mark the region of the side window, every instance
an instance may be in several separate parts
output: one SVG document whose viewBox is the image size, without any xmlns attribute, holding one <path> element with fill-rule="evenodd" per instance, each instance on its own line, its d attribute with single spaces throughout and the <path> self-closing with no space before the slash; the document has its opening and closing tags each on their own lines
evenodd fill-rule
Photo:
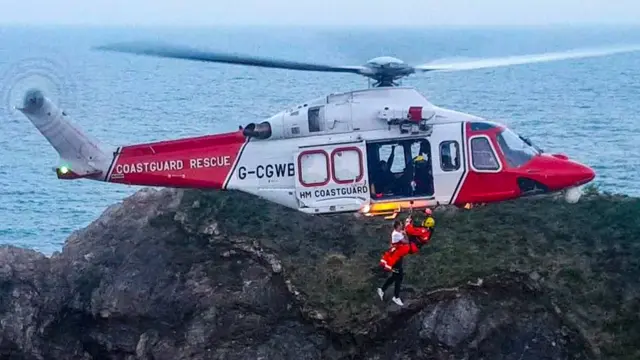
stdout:
<svg viewBox="0 0 640 360">
<path fill-rule="evenodd" d="M 334 150 L 331 155 L 332 161 L 332 168 L 333 178 L 336 183 L 341 184 L 354 182 L 358 182 L 362 179 L 363 175 L 362 153 L 360 151 L 357 147 L 353 147 L 349 148 L 339 148 Z"/>
<path fill-rule="evenodd" d="M 419 140 L 411 143 L 411 153 L 412 159 L 419 155 L 420 153 L 424 157 L 425 157 L 427 161 L 429 161 L 430 153 L 430 146 L 427 140 L 419 141 Z"/>
<path fill-rule="evenodd" d="M 404 171 L 406 163 L 404 153 L 404 149 L 402 145 L 398 144 L 385 144 L 380 146 L 378 150 L 379 154 L 379 160 L 387 162 L 391 153 L 393 146 L 395 147 L 394 155 L 392 159 L 392 164 L 390 170 L 394 173 L 400 173 Z"/>
<path fill-rule="evenodd" d="M 329 157 L 326 152 L 319 150 L 310 150 L 312 151 L 307 151 L 301 154 L 298 159 L 299 175 L 299 179 L 302 185 L 307 186 L 321 186 L 327 184 L 329 181 Z"/>
<path fill-rule="evenodd" d="M 308 109 L 308 122 L 309 132 L 317 132 L 321 130 L 320 123 L 320 107 L 313 107 Z"/>
<path fill-rule="evenodd" d="M 482 171 L 496 171 L 500 169 L 500 165 L 497 159 L 495 154 L 492 149 L 488 139 L 484 137 L 479 137 L 471 139 L 472 164 L 475 169 Z"/>
<path fill-rule="evenodd" d="M 457 171 L 460 167 L 460 158 L 459 143 L 456 141 L 445 141 L 440 144 L 440 149 L 441 169 L 444 171 Z"/>
<path fill-rule="evenodd" d="M 413 161 L 416 157 L 420 155 L 428 164 L 427 169 L 429 169 L 429 173 L 433 172 L 432 171 L 432 165 L 433 157 L 431 151 L 431 145 L 428 140 L 424 139 L 418 140 L 413 140 L 410 147 L 411 149 L 411 159 L 408 159 L 408 161 Z"/>
<path fill-rule="evenodd" d="M 411 153 L 412 159 L 418 156 L 420 148 L 420 143 L 416 141 L 411 143 Z"/>
</svg>

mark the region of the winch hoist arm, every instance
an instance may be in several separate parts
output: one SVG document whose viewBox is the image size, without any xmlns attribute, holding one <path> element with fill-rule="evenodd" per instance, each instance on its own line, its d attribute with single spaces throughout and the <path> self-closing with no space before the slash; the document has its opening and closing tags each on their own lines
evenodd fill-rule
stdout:
<svg viewBox="0 0 640 360">
<path fill-rule="evenodd" d="M 386 107 L 378 113 L 378 118 L 386 121 L 391 131 L 391 126 L 397 125 L 401 133 L 410 133 L 415 134 L 427 132 L 427 136 L 431 134 L 432 128 L 427 122 L 435 117 L 435 111 L 427 111 L 425 112 L 422 106 L 412 106 L 404 109 L 394 109 Z"/>
</svg>

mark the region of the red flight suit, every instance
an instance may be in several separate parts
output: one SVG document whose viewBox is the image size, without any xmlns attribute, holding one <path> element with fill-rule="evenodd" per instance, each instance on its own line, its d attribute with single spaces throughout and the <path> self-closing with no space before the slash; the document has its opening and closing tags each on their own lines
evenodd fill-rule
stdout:
<svg viewBox="0 0 640 360">
<path fill-rule="evenodd" d="M 424 227 L 414 226 L 412 222 L 405 225 L 405 230 L 409 238 L 415 238 L 421 245 L 425 245 L 429 242 L 432 235 L 432 229 Z"/>
<path fill-rule="evenodd" d="M 401 243 L 391 244 L 389 249 L 385 251 L 380 261 L 380 266 L 386 271 L 391 272 L 393 269 L 393 267 L 400 259 L 408 254 L 413 254 L 418 252 L 419 250 L 417 246 L 414 242 L 406 243 L 399 242 Z"/>
</svg>

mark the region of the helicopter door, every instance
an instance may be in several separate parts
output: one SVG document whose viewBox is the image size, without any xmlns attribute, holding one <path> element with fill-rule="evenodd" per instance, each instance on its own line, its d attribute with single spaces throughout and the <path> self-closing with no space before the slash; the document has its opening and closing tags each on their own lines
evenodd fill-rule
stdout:
<svg viewBox="0 0 640 360">
<path fill-rule="evenodd" d="M 370 201 L 368 173 L 366 158 L 366 147 L 364 142 L 354 142 L 335 145 L 300 147 L 299 152 L 294 154 L 296 185 L 296 197 L 301 211 L 316 214 L 338 212 L 357 211 Z"/>
<path fill-rule="evenodd" d="M 448 204 L 454 201 L 461 188 L 466 171 L 465 146 L 464 123 L 460 124 L 451 123 L 447 124 L 438 125 L 438 129 L 434 132 L 432 144 L 433 164 L 433 173 L 435 193 L 435 199 L 442 204 Z"/>
</svg>

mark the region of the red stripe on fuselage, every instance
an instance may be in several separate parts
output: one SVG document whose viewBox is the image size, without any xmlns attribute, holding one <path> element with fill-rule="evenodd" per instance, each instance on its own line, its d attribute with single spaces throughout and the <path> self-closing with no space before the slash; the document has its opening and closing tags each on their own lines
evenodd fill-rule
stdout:
<svg viewBox="0 0 640 360">
<path fill-rule="evenodd" d="M 175 187 L 213 188 L 218 189 L 222 188 L 236 161 L 246 140 L 241 131 L 237 132 L 142 144 L 124 146 L 116 156 L 112 172 L 109 177 L 108 182 L 136 185 Z"/>
</svg>

